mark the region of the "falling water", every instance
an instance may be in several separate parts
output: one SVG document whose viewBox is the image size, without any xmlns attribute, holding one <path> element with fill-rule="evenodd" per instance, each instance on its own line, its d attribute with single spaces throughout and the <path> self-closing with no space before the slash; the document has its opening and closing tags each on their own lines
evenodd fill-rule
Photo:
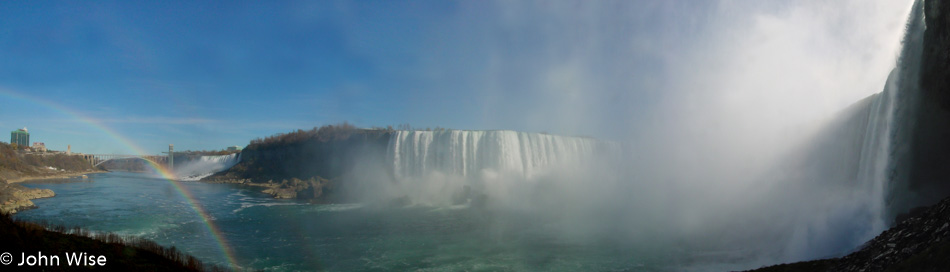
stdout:
<svg viewBox="0 0 950 272">
<path fill-rule="evenodd" d="M 555 166 L 574 165 L 590 160 L 598 148 L 599 142 L 589 138 L 558 136 L 545 134 L 510 131 L 473 131 L 452 130 L 448 131 L 396 131 L 389 142 L 388 154 L 395 175 L 400 178 L 417 177 L 436 171 L 444 174 L 464 176 L 477 175 L 485 171 L 515 174 L 527 179 L 532 179 Z"/>
<path fill-rule="evenodd" d="M 201 156 L 196 159 L 187 161 L 179 164 L 175 169 L 175 174 L 180 180 L 187 181 L 196 181 L 222 171 L 229 169 L 240 161 L 240 153 L 234 153 L 236 154 L 209 156 Z"/>
<path fill-rule="evenodd" d="M 919 80 L 923 34 L 926 28 L 922 1 L 916 1 L 909 16 L 902 49 L 896 66 L 889 75 L 882 92 L 871 96 L 841 113 L 837 122 L 830 123 L 805 152 L 805 166 L 794 168 L 803 175 L 789 180 L 792 184 L 800 184 L 801 191 L 779 193 L 779 197 L 787 197 L 790 204 L 795 204 L 797 219 L 791 219 L 788 223 L 793 234 L 789 236 L 783 261 L 795 261 L 840 255 L 854 249 L 879 234 L 893 223 L 895 215 L 894 199 L 908 197 L 897 189 L 907 182 L 909 133 L 915 122 L 913 113 L 919 106 Z"/>
</svg>

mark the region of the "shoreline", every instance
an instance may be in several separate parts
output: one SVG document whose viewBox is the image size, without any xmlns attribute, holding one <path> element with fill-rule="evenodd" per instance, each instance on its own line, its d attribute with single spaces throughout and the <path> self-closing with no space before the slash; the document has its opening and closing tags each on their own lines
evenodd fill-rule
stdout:
<svg viewBox="0 0 950 272">
<path fill-rule="evenodd" d="M 9 214 L 13 214 L 22 211 L 39 208 L 31 201 L 35 199 L 50 198 L 56 196 L 55 192 L 49 189 L 43 189 L 31 188 L 21 185 L 23 182 L 62 179 L 71 179 L 94 173 L 107 173 L 108 171 L 95 170 L 93 171 L 84 171 L 65 173 L 57 173 L 50 175 L 43 175 L 20 177 L 13 179 L 5 180 L 0 185 L 0 213 Z"/>
<path fill-rule="evenodd" d="M 277 192 L 280 188 L 280 183 L 275 183 L 271 181 L 264 183 L 255 183 L 248 179 L 224 179 L 216 178 L 214 179 L 200 179 L 192 182 L 199 182 L 211 184 L 231 184 L 240 185 L 246 187 L 254 188 L 277 199 L 284 199 L 295 198 L 288 195 L 284 195 Z"/>
<path fill-rule="evenodd" d="M 29 188 L 18 184 L 10 184 L 0 184 L 0 189 L 2 189 L 2 194 L 0 194 L 0 213 L 9 214 L 14 214 L 20 211 L 38 208 L 32 201 L 33 199 L 50 198 L 56 195 L 52 190 L 48 189 Z"/>
<path fill-rule="evenodd" d="M 110 171 L 96 170 L 91 171 L 84 171 L 65 173 L 58 173 L 51 175 L 31 176 L 21 177 L 13 179 L 5 180 L 9 184 L 21 183 L 34 180 L 60 179 L 66 179 L 78 177 L 84 175 L 100 173 L 107 173 Z"/>
<path fill-rule="evenodd" d="M 312 203 L 329 203 L 327 199 L 322 198 L 323 192 L 322 187 L 329 182 L 329 180 L 318 178 L 313 178 L 306 180 L 294 178 L 277 182 L 270 180 L 268 182 L 260 183 L 251 182 L 251 179 L 217 178 L 211 179 L 202 179 L 194 181 L 212 184 L 235 184 L 257 189 L 261 192 L 269 195 L 276 199 L 299 199 L 308 200 Z"/>
</svg>

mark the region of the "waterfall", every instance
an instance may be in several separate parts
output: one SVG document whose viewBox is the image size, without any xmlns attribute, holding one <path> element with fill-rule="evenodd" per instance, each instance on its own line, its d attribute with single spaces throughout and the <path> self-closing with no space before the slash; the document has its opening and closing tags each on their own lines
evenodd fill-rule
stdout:
<svg viewBox="0 0 950 272">
<path fill-rule="evenodd" d="M 447 131 L 396 131 L 390 139 L 387 155 L 395 176 L 399 178 L 419 177 L 433 172 L 464 177 L 479 175 L 484 171 L 513 174 L 530 180 L 556 166 L 575 165 L 591 159 L 599 145 L 598 141 L 589 138 L 558 136 L 545 134 L 510 131 L 476 131 L 451 130 Z"/>
<path fill-rule="evenodd" d="M 910 12 L 900 54 L 895 67 L 889 75 L 882 91 L 857 103 L 837 116 L 837 120 L 827 125 L 822 133 L 809 143 L 802 160 L 804 166 L 791 166 L 799 176 L 790 180 L 787 186 L 799 186 L 794 193 L 787 189 L 775 195 L 788 197 L 782 203 L 794 203 L 798 218 L 789 219 L 790 231 L 785 261 L 796 261 L 838 255 L 854 249 L 892 225 L 897 212 L 908 208 L 894 206 L 900 205 L 900 200 L 914 197 L 899 190 L 908 183 L 908 173 L 915 162 L 908 156 L 919 105 L 919 80 L 923 36 L 925 28 L 923 1 L 917 1 Z M 804 203 L 798 200 L 806 195 L 812 200 Z"/>
<path fill-rule="evenodd" d="M 390 137 L 384 162 L 386 170 L 394 182 L 373 183 L 367 191 L 386 192 L 385 197 L 406 197 L 413 203 L 440 205 L 464 202 L 480 195 L 489 196 L 495 204 L 507 201 L 521 201 L 534 190 L 533 186 L 552 183 L 559 179 L 571 179 L 579 183 L 588 182 L 575 177 L 606 159 L 603 155 L 618 153 L 613 146 L 619 144 L 587 138 L 501 130 L 483 131 L 446 130 L 442 131 L 394 131 Z"/>
<path fill-rule="evenodd" d="M 890 187 L 896 182 L 902 182 L 898 175 L 899 161 L 907 150 L 903 146 L 908 139 L 895 135 L 901 130 L 907 130 L 903 126 L 914 123 L 913 117 L 906 113 L 913 111 L 917 106 L 917 96 L 919 92 L 920 64 L 923 45 L 922 38 L 926 27 L 923 1 L 917 0 L 909 16 L 901 53 L 896 66 L 889 75 L 883 91 L 874 97 L 871 106 L 859 164 L 858 180 L 872 193 L 870 207 L 876 217 L 872 224 L 875 235 L 887 227 L 887 222 L 893 220 L 887 211 L 886 202 Z"/>
<path fill-rule="evenodd" d="M 945 167 L 932 165 L 926 161 L 940 161 L 932 157 L 922 157 L 919 148 L 927 149 L 939 147 L 913 134 L 925 134 L 940 135 L 929 127 L 945 127 L 947 122 L 933 120 L 933 118 L 943 118 L 938 114 L 941 110 L 926 109 L 931 101 L 922 101 L 921 77 L 924 48 L 924 34 L 927 29 L 925 3 L 921 0 L 916 1 L 909 17 L 900 58 L 893 73 L 896 78 L 893 83 L 889 82 L 882 99 L 888 104 L 889 116 L 886 134 L 887 145 L 885 154 L 887 162 L 882 165 L 877 165 L 880 171 L 878 181 L 883 188 L 882 203 L 884 220 L 892 224 L 895 216 L 917 206 L 933 204 L 928 202 L 938 200 L 946 196 L 947 191 L 928 187 L 927 182 L 933 182 L 929 179 L 911 178 L 915 173 L 926 172 L 933 177 L 946 176 Z M 920 186 L 917 190 L 932 191 L 925 193 L 936 199 L 927 199 L 909 191 L 908 187 Z M 946 139 L 930 139 L 941 143 Z M 943 179 L 936 182 L 942 183 Z"/>
<path fill-rule="evenodd" d="M 225 155 L 205 156 L 201 156 L 196 159 L 188 160 L 177 165 L 174 172 L 179 179 L 183 181 L 196 181 L 222 171 L 229 169 L 240 161 L 240 153 L 234 153 L 236 154 Z"/>
</svg>

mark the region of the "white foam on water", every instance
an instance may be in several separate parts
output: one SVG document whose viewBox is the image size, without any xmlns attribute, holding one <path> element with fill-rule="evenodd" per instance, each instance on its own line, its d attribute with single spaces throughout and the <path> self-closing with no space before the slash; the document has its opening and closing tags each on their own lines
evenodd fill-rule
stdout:
<svg viewBox="0 0 950 272">
<path fill-rule="evenodd" d="M 234 153 L 236 154 L 212 156 L 201 156 L 196 160 L 188 161 L 180 165 L 176 165 L 174 171 L 176 177 L 183 181 L 197 181 L 214 174 L 228 169 L 236 164 L 240 161 L 240 153 Z"/>
</svg>

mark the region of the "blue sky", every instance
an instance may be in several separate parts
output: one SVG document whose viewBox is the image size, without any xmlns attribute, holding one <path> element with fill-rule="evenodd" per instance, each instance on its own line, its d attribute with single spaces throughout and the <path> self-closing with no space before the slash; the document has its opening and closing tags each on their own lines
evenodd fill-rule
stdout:
<svg viewBox="0 0 950 272">
<path fill-rule="evenodd" d="M 347 121 L 363 127 L 410 124 L 416 127 L 443 127 L 463 129 L 510 129 L 624 140 L 672 123 L 689 124 L 728 120 L 751 124 L 762 121 L 738 118 L 756 110 L 763 119 L 800 115 L 787 123 L 812 121 L 878 90 L 893 63 L 908 4 L 891 1 L 774 1 L 410 1 L 308 1 L 224 2 L 132 1 L 60 2 L 0 2 L 0 126 L 5 132 L 28 126 L 33 140 L 62 151 L 70 143 L 75 151 L 91 153 L 127 153 L 131 151 L 100 130 L 72 116 L 14 96 L 46 101 L 107 126 L 152 154 L 160 152 L 173 142 L 179 150 L 219 149 L 276 133 Z M 682 117 L 700 115 L 710 119 Z"/>
</svg>

